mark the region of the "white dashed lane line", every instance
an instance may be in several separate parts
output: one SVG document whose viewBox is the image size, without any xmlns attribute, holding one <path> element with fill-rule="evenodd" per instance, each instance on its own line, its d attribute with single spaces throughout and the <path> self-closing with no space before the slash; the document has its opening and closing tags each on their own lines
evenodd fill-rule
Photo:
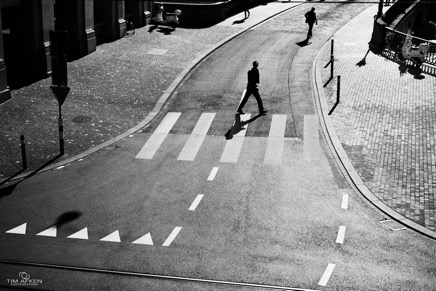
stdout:
<svg viewBox="0 0 436 291">
<path fill-rule="evenodd" d="M 169 246 L 176 237 L 182 228 L 183 227 L 175 227 L 169 236 L 165 241 L 162 246 Z"/>
<path fill-rule="evenodd" d="M 342 201 L 342 203 L 341 208 L 343 209 L 347 209 L 348 207 L 348 198 L 349 198 L 347 194 L 343 194 Z"/>
<path fill-rule="evenodd" d="M 213 181 L 217 173 L 219 168 L 217 167 L 213 167 L 213 168 L 208 178 L 206 179 L 209 181 Z"/>
<path fill-rule="evenodd" d="M 190 211 L 194 211 L 202 199 L 204 195 L 205 194 L 198 194 L 197 196 L 189 208 Z"/>
<path fill-rule="evenodd" d="M 329 263 L 325 271 L 318 284 L 318 285 L 322 286 L 326 286 L 335 267 L 335 264 L 333 264 Z"/>
<path fill-rule="evenodd" d="M 346 227 L 344 226 L 340 226 L 339 229 L 336 241 L 336 243 L 343 244 L 344 240 Z"/>
</svg>

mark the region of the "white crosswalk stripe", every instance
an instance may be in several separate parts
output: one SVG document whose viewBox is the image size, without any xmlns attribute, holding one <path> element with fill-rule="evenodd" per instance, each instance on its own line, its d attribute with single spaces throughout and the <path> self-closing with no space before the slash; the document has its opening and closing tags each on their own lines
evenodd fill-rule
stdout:
<svg viewBox="0 0 436 291">
<path fill-rule="evenodd" d="M 268 139 L 267 142 L 267 146 L 264 161 L 265 164 L 280 164 L 282 161 L 283 150 L 284 144 L 284 138 L 286 126 L 286 122 L 287 116 L 285 115 L 273 115 Z"/>
<path fill-rule="evenodd" d="M 245 114 L 240 116 L 239 114 L 240 120 L 236 120 L 231 130 L 231 139 L 227 140 L 224 150 L 221 157 L 220 162 L 224 162 L 237 163 L 239 155 L 241 151 L 244 139 L 245 134 L 248 127 L 248 123 L 244 124 L 244 122 L 250 119 L 251 114 Z"/>
<path fill-rule="evenodd" d="M 161 145 L 164 140 L 167 136 L 171 129 L 174 125 L 179 117 L 180 117 L 181 113 L 177 112 L 169 112 L 162 121 L 150 137 L 147 142 L 136 156 L 137 159 L 152 159 L 154 155 Z"/>
<path fill-rule="evenodd" d="M 215 116 L 215 113 L 203 113 L 200 117 L 196 125 L 184 147 L 178 157 L 178 160 L 190 161 L 194 160 L 203 142 Z"/>
<path fill-rule="evenodd" d="M 264 163 L 267 164 L 277 165 L 282 163 L 285 142 L 288 138 L 285 137 L 287 115 L 283 114 L 273 114 L 271 118 L 271 122 L 265 150 Z M 221 155 L 220 162 L 227 163 L 237 163 L 242 150 L 251 114 L 244 114 L 242 115 L 237 115 L 231 129 L 226 134 L 227 139 Z M 216 117 L 216 113 L 202 113 L 178 156 L 177 160 L 184 161 L 194 161 L 198 154 Z M 161 122 L 138 153 L 135 158 L 140 159 L 152 159 L 157 152 L 182 113 L 178 112 L 169 112 Z M 317 135 L 317 121 L 316 116 L 305 116 L 305 154 L 309 155 L 316 151 Z M 315 143 L 315 149 L 312 149 L 312 143 Z"/>
</svg>

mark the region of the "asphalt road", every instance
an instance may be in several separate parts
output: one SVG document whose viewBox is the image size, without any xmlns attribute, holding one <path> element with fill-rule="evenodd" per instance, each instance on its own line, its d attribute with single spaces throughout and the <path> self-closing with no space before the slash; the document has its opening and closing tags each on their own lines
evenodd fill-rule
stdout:
<svg viewBox="0 0 436 291">
<path fill-rule="evenodd" d="M 267 290 L 269 286 L 332 290 L 431 290 L 435 285 L 435 260 L 436 248 L 434 242 L 408 230 L 390 231 L 378 222 L 384 218 L 365 204 L 349 187 L 334 162 L 318 126 L 311 85 L 311 63 L 316 52 L 331 33 L 343 25 L 366 6 L 311 4 L 319 11 L 318 18 L 323 27 L 315 27 L 313 40 L 306 46 L 297 45 L 305 39 L 305 25 L 300 18 L 309 6 L 301 6 L 283 14 L 227 43 L 205 60 L 183 81 L 157 118 L 140 132 L 82 161 L 58 170 L 35 176 L 10 188 L 0 202 L 0 259 L 56 265 L 56 268 L 5 264 L 0 264 L 2 278 L 18 279 L 18 272 L 26 272 L 43 283 L 31 288 L 54 290 L 254 290 Z M 246 83 L 246 73 L 254 59 L 259 61 L 261 76 L 260 92 L 269 113 L 242 124 L 247 116 L 236 116 L 235 112 Z M 256 287 L 144 277 L 137 274 L 146 274 L 261 285 Z M 243 110 L 255 118 L 257 106 L 253 97 Z M 117 274 L 97 273 L 100 269 L 121 272 Z M 86 271 L 74 270 L 59 266 L 90 268 Z"/>
</svg>

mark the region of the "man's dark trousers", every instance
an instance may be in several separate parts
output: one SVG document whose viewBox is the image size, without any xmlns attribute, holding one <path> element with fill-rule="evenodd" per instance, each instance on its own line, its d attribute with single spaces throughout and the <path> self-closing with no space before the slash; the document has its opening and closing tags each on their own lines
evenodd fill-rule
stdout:
<svg viewBox="0 0 436 291">
<path fill-rule="evenodd" d="M 238 108 L 238 112 L 242 111 L 242 109 L 245 105 L 249 98 L 252 93 L 258 102 L 259 112 L 263 112 L 264 110 L 263 104 L 261 98 L 259 94 L 258 88 L 255 86 L 247 86 L 247 88 L 244 96 Z"/>
<path fill-rule="evenodd" d="M 307 33 L 307 38 L 311 38 L 312 36 L 312 31 L 314 23 L 315 22 L 310 22 L 308 23 L 309 27 L 308 34 Z"/>
</svg>

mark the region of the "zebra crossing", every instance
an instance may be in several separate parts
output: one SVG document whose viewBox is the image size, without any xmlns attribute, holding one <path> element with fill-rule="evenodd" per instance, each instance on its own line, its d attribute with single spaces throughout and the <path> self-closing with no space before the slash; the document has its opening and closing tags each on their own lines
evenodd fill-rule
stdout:
<svg viewBox="0 0 436 291">
<path fill-rule="evenodd" d="M 221 155 L 220 162 L 225 163 L 237 163 L 244 144 L 248 127 L 255 118 L 251 114 L 247 113 L 242 115 L 237 115 L 231 128 L 226 135 L 226 141 Z M 271 122 L 268 136 L 266 137 L 267 143 L 263 160 L 264 164 L 281 164 L 283 156 L 285 140 L 290 138 L 285 137 L 287 115 L 283 114 L 273 114 L 271 117 Z M 216 119 L 216 113 L 207 112 L 201 114 L 177 158 L 178 161 L 194 161 L 204 142 L 213 123 Z M 181 112 L 168 112 L 134 158 L 148 160 L 153 158 L 167 138 L 175 124 L 180 120 Z M 304 119 L 307 124 L 305 127 L 305 136 L 307 128 L 308 139 L 313 145 L 305 147 L 311 149 L 317 146 L 316 133 L 318 129 L 315 115 Z"/>
</svg>

